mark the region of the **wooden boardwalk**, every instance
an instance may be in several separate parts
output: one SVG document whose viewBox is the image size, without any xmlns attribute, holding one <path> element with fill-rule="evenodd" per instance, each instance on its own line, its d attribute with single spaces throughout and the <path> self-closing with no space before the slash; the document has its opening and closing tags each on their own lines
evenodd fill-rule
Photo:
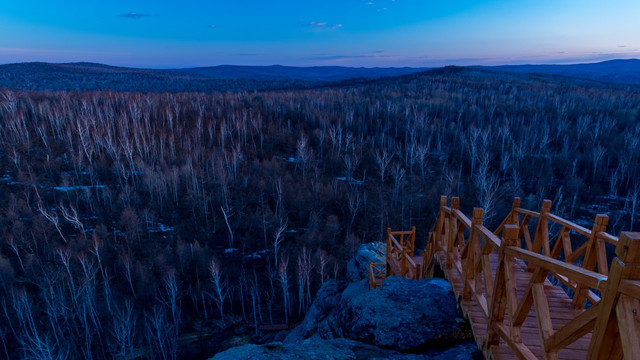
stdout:
<svg viewBox="0 0 640 360">
<path fill-rule="evenodd" d="M 386 264 L 370 264 L 370 288 L 376 288 L 389 274 L 417 280 L 432 275 L 435 267 L 441 268 L 450 283 L 464 315 L 470 322 L 477 345 L 487 359 L 640 359 L 640 233 L 622 233 L 619 238 L 606 233 L 607 215 L 597 215 L 590 230 L 550 213 L 551 202 L 546 200 L 539 212 L 520 208 L 520 199 L 515 198 L 511 211 L 495 231 L 488 230 L 482 225 L 483 209 L 475 208 L 471 220 L 459 211 L 459 199 L 453 198 L 449 206 L 443 196 L 436 224 L 420 257 L 414 254 L 415 230 L 394 232 L 388 230 Z M 616 258 L 608 262 L 605 243 L 616 246 Z"/>
<path fill-rule="evenodd" d="M 554 328 L 561 328 L 583 311 L 575 309 L 563 289 L 559 286 L 553 286 L 547 278 L 544 283 L 544 292 L 549 300 L 549 306 Z M 461 308 L 464 315 L 469 321 L 472 327 L 476 342 L 481 350 L 487 339 L 487 329 L 488 325 L 483 311 L 476 301 L 465 300 L 460 302 Z M 543 358 L 535 312 L 532 308 L 527 315 L 521 329 L 523 343 L 528 347 L 537 358 Z M 558 353 L 562 359 L 586 359 L 587 351 L 591 337 L 588 333 L 582 338 Z M 527 271 L 527 265 L 522 261 L 517 261 L 515 266 L 517 296 L 522 297 L 523 290 L 531 280 L 532 273 Z M 489 352 L 485 352 L 486 358 L 503 359 L 518 359 L 507 345 L 503 343 L 498 346 L 493 346 Z M 445 273 L 457 298 L 461 299 L 464 287 L 464 283 L 458 271 L 450 271 Z M 438 264 L 444 268 L 445 261 L 445 253 L 439 253 L 437 257 Z M 498 264 L 498 256 L 491 255 L 492 268 L 496 269 Z"/>
</svg>

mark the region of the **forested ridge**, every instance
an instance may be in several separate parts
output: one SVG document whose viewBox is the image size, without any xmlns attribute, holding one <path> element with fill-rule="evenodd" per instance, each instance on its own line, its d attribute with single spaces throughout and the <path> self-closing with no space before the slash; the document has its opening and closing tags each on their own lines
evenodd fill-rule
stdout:
<svg viewBox="0 0 640 360">
<path fill-rule="evenodd" d="M 10 358 L 76 358 L 97 359 L 136 355 L 154 359 L 205 358 L 221 348 L 217 341 L 206 336 L 232 317 L 246 318 L 255 337 L 259 325 L 295 321 L 303 317 L 322 281 L 345 277 L 346 263 L 361 243 L 381 240 L 385 228 L 404 229 L 417 226 L 419 249 L 432 226 L 441 194 L 461 196 L 465 213 L 473 206 L 483 206 L 488 227 L 507 213 L 513 196 L 522 196 L 524 208 L 538 208 L 543 198 L 553 199 L 553 213 L 589 225 L 598 211 L 610 214 L 609 233 L 639 229 L 640 188 L 640 92 L 634 88 L 560 79 L 457 68 L 446 69 L 385 80 L 359 82 L 315 89 L 264 92 L 147 94 L 116 92 L 24 92 L 0 89 L 0 298 L 3 310 L 0 314 L 1 355 Z M 194 334 L 201 336 L 196 345 L 178 341 Z"/>
</svg>

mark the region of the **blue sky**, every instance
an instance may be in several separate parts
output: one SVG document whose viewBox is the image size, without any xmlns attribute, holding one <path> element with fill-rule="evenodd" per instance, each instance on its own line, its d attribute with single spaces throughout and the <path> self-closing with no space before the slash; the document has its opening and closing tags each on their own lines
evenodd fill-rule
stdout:
<svg viewBox="0 0 640 360">
<path fill-rule="evenodd" d="M 442 1 L 420 0 L 318 0 L 272 1 L 237 0 L 231 1 L 205 0 L 198 1 L 128 0 L 93 1 L 7 0 L 0 3 L 0 63 L 32 61 L 63 62 L 88 61 L 125 66 L 167 68 L 226 64 L 263 65 L 277 64 L 303 66 L 318 65 L 371 66 L 426 66 L 487 64 L 558 63 L 590 62 L 616 58 L 640 58 L 640 0 L 536 0 Z"/>
</svg>

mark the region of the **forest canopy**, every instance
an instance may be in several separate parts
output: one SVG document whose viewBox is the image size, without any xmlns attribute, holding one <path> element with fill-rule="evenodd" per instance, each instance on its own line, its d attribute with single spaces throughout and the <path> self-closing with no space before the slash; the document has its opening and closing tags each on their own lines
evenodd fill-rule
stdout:
<svg viewBox="0 0 640 360">
<path fill-rule="evenodd" d="M 286 322 L 303 317 L 322 281 L 345 276 L 346 262 L 362 243 L 381 240 L 385 229 L 418 229 L 417 247 L 423 247 L 437 212 L 440 195 L 460 196 L 465 213 L 475 205 L 485 208 L 485 222 L 492 226 L 506 214 L 515 195 L 523 198 L 523 207 L 536 209 L 544 198 L 553 200 L 552 212 L 588 226 L 598 212 L 610 214 L 609 233 L 639 229 L 640 161 L 640 93 L 633 88 L 562 79 L 457 68 L 448 69 L 387 80 L 355 82 L 323 88 L 264 92 L 211 93 L 39 92 L 0 91 L 0 297 L 4 310 L 0 317 L 1 353 L 8 358 L 105 358 L 143 353 L 150 358 L 174 358 L 195 351 L 191 356 L 208 356 L 215 345 L 201 345 L 198 351 L 182 346 L 180 340 L 232 315 L 247 319 L 257 332 L 257 325 Z"/>
</svg>

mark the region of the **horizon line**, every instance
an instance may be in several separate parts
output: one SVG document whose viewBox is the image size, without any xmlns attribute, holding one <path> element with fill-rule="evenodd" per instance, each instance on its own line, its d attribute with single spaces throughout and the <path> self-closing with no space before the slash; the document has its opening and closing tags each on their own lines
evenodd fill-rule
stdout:
<svg viewBox="0 0 640 360">
<path fill-rule="evenodd" d="M 513 64 L 505 63 L 492 65 L 470 64 L 464 65 L 451 63 L 442 65 L 430 66 L 356 66 L 334 65 L 285 65 L 277 63 L 266 65 L 255 65 L 233 64 L 232 63 L 213 65 L 202 65 L 165 67 L 145 66 L 147 67 L 128 65 L 115 65 L 106 63 L 87 61 L 59 62 L 35 61 L 30 61 L 1 63 L 0 66 L 27 64 L 71 65 L 84 64 L 104 65 L 105 66 L 120 68 L 139 69 L 166 70 L 175 70 L 201 68 L 207 68 L 228 66 L 245 67 L 278 67 L 301 68 L 327 68 L 331 67 L 338 68 L 393 69 L 403 68 L 418 69 L 433 69 L 442 68 L 450 66 L 465 67 L 485 67 L 489 68 L 493 67 L 514 66 L 561 66 L 584 65 L 603 63 L 615 61 L 640 61 L 640 58 L 616 58 L 612 59 L 588 61 L 571 62 L 565 63 L 529 63 Z"/>
</svg>

